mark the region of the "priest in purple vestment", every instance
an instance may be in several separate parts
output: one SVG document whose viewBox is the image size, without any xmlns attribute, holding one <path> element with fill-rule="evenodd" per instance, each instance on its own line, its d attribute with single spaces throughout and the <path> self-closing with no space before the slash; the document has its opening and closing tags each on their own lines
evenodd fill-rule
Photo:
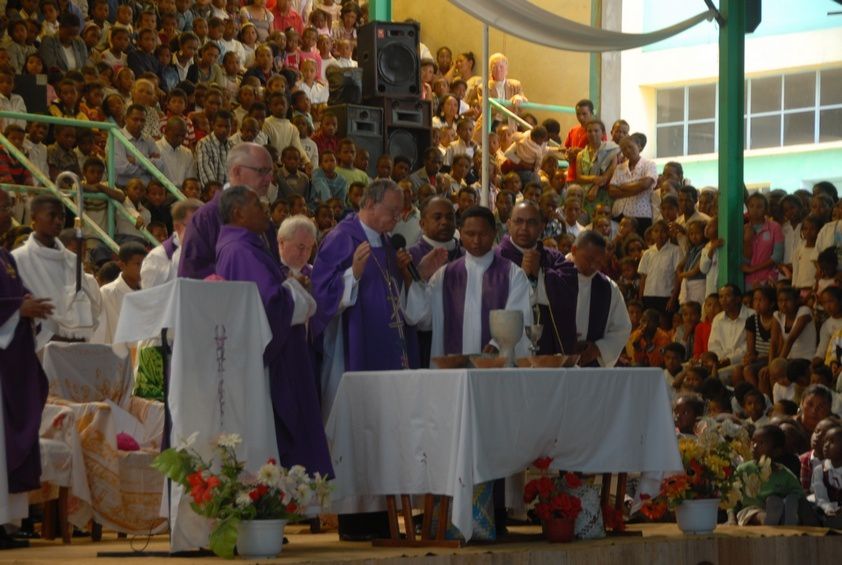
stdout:
<svg viewBox="0 0 842 565">
<path fill-rule="evenodd" d="M 203 279 L 215 272 L 216 242 L 220 232 L 219 203 L 222 192 L 229 186 L 243 185 L 253 189 L 261 199 L 266 196 L 274 171 L 271 156 L 265 148 L 255 143 L 243 142 L 233 147 L 228 153 L 226 165 L 228 174 L 229 183 L 194 214 L 187 225 L 183 238 L 181 255 L 177 276 L 198 279 Z M 275 238 L 274 229 L 270 222 L 266 232 L 260 235 L 265 241 L 269 252 L 275 260 L 279 261 Z"/>
<path fill-rule="evenodd" d="M 415 244 L 407 249 L 416 267 L 432 250 L 441 248 L 447 251 L 447 263 L 465 255 L 460 243 L 454 236 L 456 228 L 456 219 L 453 204 L 449 199 L 441 196 L 429 198 L 422 206 L 420 223 L 422 234 Z M 428 330 L 417 330 L 417 335 L 419 347 L 419 367 L 426 368 L 430 366 L 430 355 L 432 332 Z"/>
<path fill-rule="evenodd" d="M 252 281 L 257 285 L 272 331 L 272 340 L 264 352 L 264 362 L 268 369 L 279 457 L 283 466 L 302 465 L 311 473 L 333 474 L 326 438 L 320 415 L 318 396 L 307 347 L 306 319 L 315 311 L 315 301 L 297 281 L 286 277 L 279 264 L 269 252 L 262 237 L 269 225 L 269 219 L 255 192 L 244 186 L 235 186 L 224 191 L 219 202 L 220 217 L 223 224 L 216 245 L 216 274 L 227 280 Z"/>
<path fill-rule="evenodd" d="M 559 338 L 566 352 L 579 353 L 579 366 L 592 366 L 613 367 L 627 342 L 632 328 L 625 302 L 617 284 L 600 271 L 606 259 L 606 241 L 598 232 L 587 230 L 579 234 L 573 246 L 573 264 L 567 262 L 555 269 L 550 269 L 545 273 L 546 293 L 556 320 L 567 320 L 557 325 Z"/>
<path fill-rule="evenodd" d="M 406 271 L 399 268 L 396 251 L 389 242 L 387 235 L 395 226 L 403 208 L 403 192 L 393 181 L 379 180 L 370 184 L 364 191 L 359 212 L 345 217 L 324 239 L 316 258 L 311 275 L 313 294 L 320 308 L 310 322 L 310 330 L 315 337 L 323 336 L 324 356 L 321 376 L 323 417 L 327 418 L 344 371 L 399 370 L 416 366 L 413 329 L 407 326 L 401 303 L 401 295 L 407 276 Z M 339 516 L 339 533 L 342 540 L 363 540 L 375 537 L 390 537 L 386 512 L 371 513 Z"/>
<path fill-rule="evenodd" d="M 501 309 L 522 311 L 525 325 L 532 325 L 532 311 L 530 303 L 531 288 L 525 274 L 518 266 L 494 251 L 493 246 L 496 233 L 496 221 L 491 211 L 485 207 L 473 206 L 463 212 L 460 219 L 460 236 L 466 255 L 450 262 L 436 271 L 427 284 L 412 282 L 407 299 L 407 313 L 409 320 L 423 328 L 432 328 L 431 356 L 454 354 L 476 354 L 495 346 L 491 339 L 489 324 L 489 311 Z M 527 356 L 529 341 L 524 334 L 515 349 L 518 356 Z M 427 269 L 418 269 L 423 273 Z"/>
<path fill-rule="evenodd" d="M 497 249 L 500 254 L 520 266 L 531 283 L 533 290 L 531 301 L 536 324 L 543 325 L 543 331 L 538 344 L 540 354 L 554 354 L 564 352 L 573 352 L 563 348 L 560 341 L 558 327 L 567 324 L 572 324 L 571 319 L 555 316 L 547 299 L 545 274 L 548 270 L 561 267 L 565 262 L 564 256 L 556 250 L 544 247 L 541 238 L 545 225 L 545 221 L 537 204 L 531 201 L 522 201 L 513 208 L 507 222 L 507 233 L 502 239 Z"/>
<path fill-rule="evenodd" d="M 3 430 L 5 442 L 5 461 L 8 480 L 8 494 L 24 493 L 40 487 L 41 466 L 39 444 L 39 432 L 41 416 L 48 392 L 48 381 L 35 352 L 35 343 L 32 320 L 47 317 L 53 313 L 53 307 L 48 298 L 33 298 L 24 286 L 13 257 L 4 249 L 0 248 L 0 389 L 2 393 Z M 5 541 L 0 531 L 0 548 Z"/>
</svg>

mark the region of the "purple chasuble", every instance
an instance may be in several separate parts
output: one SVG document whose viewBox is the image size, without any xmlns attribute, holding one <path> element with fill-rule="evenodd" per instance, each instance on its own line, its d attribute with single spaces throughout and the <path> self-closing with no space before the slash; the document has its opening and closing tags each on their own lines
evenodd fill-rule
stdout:
<svg viewBox="0 0 842 565">
<path fill-rule="evenodd" d="M 187 225 L 182 242 L 182 252 L 177 276 L 202 280 L 215 272 L 216 245 L 221 226 L 221 221 L 218 209 L 222 191 L 217 191 L 212 200 L 206 203 L 194 213 Z M 262 238 L 267 251 L 276 262 L 280 261 L 274 226 L 270 222 L 270 226 Z"/>
<path fill-rule="evenodd" d="M 559 309 L 553 310 L 551 316 L 550 307 L 542 304 L 537 304 L 537 318 L 543 326 L 544 330 L 538 344 L 540 354 L 554 354 L 561 353 L 562 349 L 553 329 L 553 317 L 561 332 L 560 325 L 575 325 L 575 308 L 571 316 L 569 312 L 560 313 Z M 540 265 L 545 274 L 545 285 L 547 284 L 546 274 L 549 270 L 560 268 L 566 261 L 563 255 L 555 249 L 545 248 L 541 241 L 537 241 L 537 248 L 541 254 Z M 496 249 L 503 256 L 520 266 L 523 260 L 523 254 L 513 243 L 509 235 L 505 235 Z M 573 351 L 564 346 L 565 353 Z M 552 299 L 549 304 L 553 304 Z"/>
<path fill-rule="evenodd" d="M 443 280 L 444 338 L 445 354 L 462 354 L 464 308 L 467 279 L 466 258 L 462 257 L 446 265 Z M 508 300 L 509 288 L 509 276 L 511 262 L 495 252 L 491 264 L 483 274 L 481 309 L 481 344 L 487 344 L 491 338 L 489 328 L 489 311 L 497 309 L 504 309 Z"/>
<path fill-rule="evenodd" d="M 283 284 L 286 279 L 279 262 L 270 256 L 260 235 L 240 227 L 226 225 L 221 228 L 216 246 L 216 273 L 228 281 L 252 281 L 257 285 L 272 332 L 272 339 L 264 353 L 264 364 L 269 368 L 270 390 L 280 462 L 285 466 L 302 465 L 310 472 L 333 476 L 333 471 L 323 425 L 321 420 L 318 393 L 308 351 L 306 328 L 303 324 L 291 325 L 294 304 L 291 293 Z"/>
<path fill-rule="evenodd" d="M 420 237 L 416 243 L 407 249 L 412 258 L 413 262 L 417 267 L 424 256 L 431 252 L 435 248 L 422 237 Z M 454 249 L 448 251 L 447 263 L 451 262 L 464 255 L 464 249 L 460 246 L 458 241 L 454 239 L 456 242 Z"/>
<path fill-rule="evenodd" d="M 356 303 L 340 313 L 344 344 L 344 371 L 365 371 L 404 369 L 407 359 L 410 368 L 417 368 L 417 342 L 414 328 L 406 325 L 402 312 L 398 311 L 398 320 L 395 319 L 395 309 L 388 297 L 402 290 L 403 280 L 398 268 L 395 249 L 381 235 L 382 247 L 372 247 L 372 253 L 358 282 Z M 311 277 L 313 294 L 319 308 L 309 325 L 313 336 L 320 337 L 333 318 L 339 314 L 339 308 L 344 289 L 344 272 L 352 266 L 354 252 L 358 246 L 368 240 L 357 215 L 353 214 L 344 218 L 324 239 L 315 260 Z M 387 275 L 393 281 L 391 294 L 387 285 Z"/>
<path fill-rule="evenodd" d="M 169 236 L 162 244 L 166 255 L 169 260 L 171 260 L 178 246 L 176 244 L 174 240 L 174 235 Z"/>
<path fill-rule="evenodd" d="M 39 488 L 41 472 L 39 433 L 42 412 L 48 393 L 48 380 L 35 353 L 35 344 L 31 320 L 20 318 L 17 324 L 12 340 L 5 349 L 0 349 L 0 379 L 2 383 L 2 394 L 8 486 L 10 493 L 20 493 Z M 24 296 L 30 292 L 24 286 L 11 254 L 0 248 L 0 325 L 4 324 L 20 309 Z"/>
<path fill-rule="evenodd" d="M 573 263 L 568 262 L 559 268 L 545 272 L 545 288 L 557 323 L 561 320 L 573 320 L 573 323 L 562 323 L 557 327 L 565 352 L 570 353 L 574 351 L 578 339 L 575 325 L 578 295 L 578 271 Z M 604 274 L 598 272 L 592 277 L 588 328 L 588 332 L 584 339 L 590 342 L 595 342 L 603 337 L 609 316 L 612 292 L 610 282 Z M 545 335 L 548 327 L 545 325 Z"/>
</svg>

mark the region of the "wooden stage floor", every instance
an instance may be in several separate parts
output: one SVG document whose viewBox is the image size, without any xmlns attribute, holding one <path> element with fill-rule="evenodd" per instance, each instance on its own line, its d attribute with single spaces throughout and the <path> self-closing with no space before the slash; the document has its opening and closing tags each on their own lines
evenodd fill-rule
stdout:
<svg viewBox="0 0 842 565">
<path fill-rule="evenodd" d="M 740 565 L 807 564 L 814 565 L 842 563 L 842 536 L 817 528 L 758 527 L 746 528 L 719 526 L 713 536 L 683 536 L 674 524 L 630 525 L 629 530 L 642 531 L 643 537 L 619 537 L 557 545 L 543 542 L 538 527 L 513 527 L 513 540 L 495 544 L 474 544 L 458 549 L 407 549 L 373 548 L 368 543 L 342 543 L 336 533 L 310 534 L 300 527 L 288 530 L 290 541 L 279 558 L 260 563 L 332 563 L 388 565 L 392 563 L 433 565 L 538 564 L 568 565 L 619 564 L 689 564 Z M 150 565 L 156 563 L 225 563 L 216 557 L 199 558 L 135 557 L 97 557 L 98 552 L 126 552 L 144 548 L 146 538 L 119 540 L 112 534 L 105 534 L 102 542 L 94 543 L 86 539 L 74 539 L 71 545 L 37 540 L 27 549 L 0 551 L 0 562 L 24 565 L 48 564 L 77 565 Z M 167 536 L 155 536 L 145 547 L 146 551 L 164 552 L 168 550 Z"/>
</svg>

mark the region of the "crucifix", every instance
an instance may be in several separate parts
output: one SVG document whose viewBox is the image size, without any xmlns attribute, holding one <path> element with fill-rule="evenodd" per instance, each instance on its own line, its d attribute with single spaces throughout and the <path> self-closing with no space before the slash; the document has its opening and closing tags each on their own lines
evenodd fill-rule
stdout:
<svg viewBox="0 0 842 565">
<path fill-rule="evenodd" d="M 400 312 L 400 296 L 394 291 L 397 287 L 393 277 L 389 276 L 388 281 L 389 290 L 387 299 L 392 309 L 391 320 L 389 327 L 396 330 L 401 342 L 402 353 L 401 358 L 402 368 L 406 369 L 409 368 L 408 357 L 406 350 L 406 339 L 404 331 L 404 322 Z"/>
<path fill-rule="evenodd" d="M 225 351 L 225 343 L 227 339 L 226 329 L 224 325 L 215 325 L 215 332 L 216 352 L 218 365 L 217 374 L 217 386 L 218 404 L 220 416 L 220 426 L 223 431 L 225 430 L 224 421 L 224 373 Z"/>
</svg>

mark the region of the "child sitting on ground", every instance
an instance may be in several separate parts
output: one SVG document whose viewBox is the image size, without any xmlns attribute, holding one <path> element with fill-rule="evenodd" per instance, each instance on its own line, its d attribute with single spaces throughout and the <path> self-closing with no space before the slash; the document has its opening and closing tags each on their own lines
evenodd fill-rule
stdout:
<svg viewBox="0 0 842 565">
<path fill-rule="evenodd" d="M 679 310 L 680 318 L 680 323 L 675 325 L 673 337 L 674 341 L 683 345 L 686 351 L 686 355 L 683 361 L 688 361 L 694 348 L 695 333 L 695 329 L 700 321 L 701 315 L 701 305 L 699 302 L 691 301 L 682 305 Z"/>
<path fill-rule="evenodd" d="M 752 437 L 752 450 L 753 460 L 741 464 L 736 471 L 737 475 L 746 478 L 751 475 L 761 473 L 761 467 L 765 462 L 760 458 L 769 458 L 771 466 L 771 473 L 754 496 L 746 495 L 741 502 L 742 507 L 737 514 L 738 525 L 795 525 L 799 524 L 798 511 L 800 501 L 804 499 L 804 493 L 799 481 L 795 476 L 782 462 L 785 451 L 786 437 L 784 433 L 778 426 L 766 425 L 757 429 Z"/>
<path fill-rule="evenodd" d="M 675 403 L 674 410 L 675 424 L 678 434 L 687 435 L 691 436 L 695 434 L 695 425 L 701 419 L 704 414 L 704 402 L 698 395 L 692 394 L 684 394 L 679 396 Z"/>
<path fill-rule="evenodd" d="M 825 436 L 829 430 L 842 424 L 838 418 L 831 416 L 820 421 L 816 426 L 810 438 L 810 450 L 805 452 L 799 457 L 801 464 L 801 469 L 800 478 L 803 488 L 812 492 L 811 487 L 811 482 L 813 473 L 816 467 L 821 467 L 822 463 L 825 458 L 824 449 Z"/>
<path fill-rule="evenodd" d="M 653 309 L 648 309 L 643 312 L 642 326 L 632 331 L 626 347 L 626 352 L 633 366 L 652 367 L 660 367 L 663 361 L 662 350 L 670 341 L 669 334 L 659 327 L 660 315 L 658 311 Z"/>
<path fill-rule="evenodd" d="M 766 415 L 767 407 L 765 395 L 756 388 L 751 388 L 743 394 L 742 398 L 741 407 L 746 416 L 745 421 L 753 425 L 756 429 L 762 426 L 769 424 L 770 420 Z"/>
<path fill-rule="evenodd" d="M 827 527 L 838 528 L 842 527 L 842 474 L 842 426 L 835 426 L 826 432 L 823 447 L 823 454 L 825 458 L 821 465 L 816 467 L 813 471 L 811 486 L 817 507 L 820 512 L 820 520 Z"/>
</svg>

